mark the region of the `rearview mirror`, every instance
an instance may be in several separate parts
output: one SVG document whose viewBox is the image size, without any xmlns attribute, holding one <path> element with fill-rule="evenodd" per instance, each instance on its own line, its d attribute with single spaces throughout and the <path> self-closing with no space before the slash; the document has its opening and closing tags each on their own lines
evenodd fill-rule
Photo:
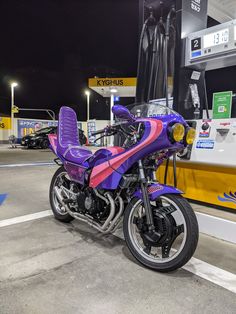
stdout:
<svg viewBox="0 0 236 314">
<path fill-rule="evenodd" d="M 112 111 L 114 115 L 118 118 L 129 121 L 130 122 L 134 122 L 135 120 L 135 118 L 133 114 L 131 114 L 129 110 L 123 106 L 119 105 L 115 105 L 112 107 Z"/>
</svg>

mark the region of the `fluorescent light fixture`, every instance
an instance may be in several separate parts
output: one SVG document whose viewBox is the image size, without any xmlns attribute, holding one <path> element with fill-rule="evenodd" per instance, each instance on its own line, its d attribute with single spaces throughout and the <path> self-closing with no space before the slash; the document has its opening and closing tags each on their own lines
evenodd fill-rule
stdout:
<svg viewBox="0 0 236 314">
<path fill-rule="evenodd" d="M 17 82 L 13 82 L 12 81 L 11 86 L 14 87 L 18 86 L 18 83 Z"/>
<path fill-rule="evenodd" d="M 90 91 L 86 90 L 85 93 L 86 96 L 89 96 L 90 95 Z"/>
<path fill-rule="evenodd" d="M 111 88 L 110 91 L 112 93 L 117 93 L 117 89 L 115 88 Z"/>
</svg>

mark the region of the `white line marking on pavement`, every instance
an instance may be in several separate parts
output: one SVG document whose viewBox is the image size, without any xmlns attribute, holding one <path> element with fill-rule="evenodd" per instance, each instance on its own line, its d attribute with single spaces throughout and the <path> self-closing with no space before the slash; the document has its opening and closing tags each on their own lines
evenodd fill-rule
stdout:
<svg viewBox="0 0 236 314">
<path fill-rule="evenodd" d="M 31 214 L 20 216 L 13 218 L 6 219 L 4 220 L 0 220 L 0 228 L 16 224 L 21 223 L 38 219 L 45 217 L 51 216 L 52 215 L 52 211 L 50 210 L 45 210 L 47 211 L 43 211 Z"/>
<path fill-rule="evenodd" d="M 236 294 L 236 275 L 200 260 L 193 257 L 186 265 L 182 267 L 184 269 L 196 275 L 228 290 Z M 3 220 L 0 220 L 0 228 L 8 226 L 38 219 L 45 217 L 52 216 L 52 210 L 47 210 L 27 215 L 17 217 Z M 116 233 L 115 236 L 124 239 L 122 234 Z"/>
<path fill-rule="evenodd" d="M 15 164 L 4 164 L 0 165 L 0 168 L 5 168 L 18 167 L 33 166 L 40 166 L 53 165 L 57 165 L 53 162 L 34 162 L 36 163 L 31 163 Z"/>
<path fill-rule="evenodd" d="M 236 275 L 215 266 L 207 263 L 201 260 L 194 258 L 192 258 L 186 265 L 182 267 L 184 269 L 200 277 L 209 281 L 230 291 L 234 293 L 236 293 Z"/>
</svg>

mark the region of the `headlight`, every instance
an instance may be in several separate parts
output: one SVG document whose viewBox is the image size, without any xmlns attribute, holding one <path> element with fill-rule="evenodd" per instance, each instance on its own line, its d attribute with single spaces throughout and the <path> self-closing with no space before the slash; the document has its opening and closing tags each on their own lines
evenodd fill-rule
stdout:
<svg viewBox="0 0 236 314">
<path fill-rule="evenodd" d="M 186 138 L 186 142 L 188 145 L 192 145 L 196 136 L 196 130 L 193 128 L 189 128 L 187 131 Z"/>
<path fill-rule="evenodd" d="M 185 129 L 183 125 L 179 123 L 177 123 L 173 125 L 172 128 L 171 132 L 171 136 L 174 141 L 179 142 L 182 140 L 183 140 L 185 133 Z"/>
</svg>

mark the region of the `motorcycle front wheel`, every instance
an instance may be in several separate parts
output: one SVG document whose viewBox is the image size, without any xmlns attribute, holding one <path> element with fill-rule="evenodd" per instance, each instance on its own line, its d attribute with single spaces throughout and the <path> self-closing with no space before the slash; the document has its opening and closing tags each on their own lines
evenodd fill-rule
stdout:
<svg viewBox="0 0 236 314">
<path fill-rule="evenodd" d="M 193 255 L 197 246 L 199 234 L 197 219 L 192 208 L 186 199 L 179 195 L 173 194 L 166 194 L 155 200 L 151 205 L 154 220 L 155 232 L 154 236 L 149 232 L 146 220 L 145 208 L 141 199 L 133 198 L 125 210 L 123 227 L 125 239 L 128 247 L 133 256 L 142 264 L 151 269 L 162 272 L 169 272 L 177 269 L 186 264 Z"/>
</svg>

